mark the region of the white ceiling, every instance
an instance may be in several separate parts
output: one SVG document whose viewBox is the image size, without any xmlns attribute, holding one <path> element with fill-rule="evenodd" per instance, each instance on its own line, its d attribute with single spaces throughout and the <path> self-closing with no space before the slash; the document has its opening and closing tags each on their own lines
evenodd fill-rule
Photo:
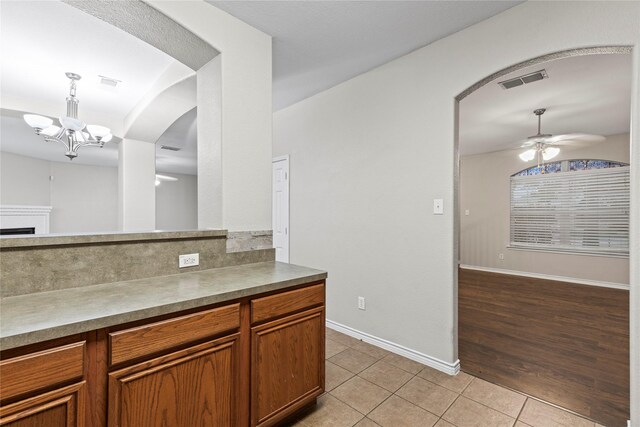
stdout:
<svg viewBox="0 0 640 427">
<path fill-rule="evenodd" d="M 114 135 L 121 137 L 124 130 L 125 117 L 142 101 L 170 66 L 185 68 L 185 72 L 193 75 L 193 71 L 170 56 L 122 30 L 60 1 L 2 1 L 0 19 L 1 76 L 2 132 L 2 150 L 31 157 L 54 161 L 68 161 L 63 155 L 63 146 L 56 144 L 45 144 L 21 118 L 20 112 L 29 112 L 54 117 L 65 115 L 69 84 L 64 72 L 70 71 L 83 75 L 76 88 L 79 101 L 79 118 L 90 124 L 99 124 L 111 128 Z M 109 166 L 118 166 L 117 143 L 108 143 L 103 149 L 83 148 L 73 163 Z M 157 166 L 162 172 L 163 162 L 186 173 L 195 173 L 195 150 L 185 150 L 180 157 L 183 164 L 178 168 L 166 153 Z M 123 81 L 116 89 L 99 84 L 99 74 Z M 176 135 L 170 128 L 166 135 Z M 188 159 L 186 154 L 192 154 L 194 158 Z"/>
<path fill-rule="evenodd" d="M 311 96 L 414 50 L 497 14 L 518 4 L 523 1 L 252 1 L 236 0 L 228 1 L 206 0 L 210 3 L 273 37 L 273 86 L 274 110 L 278 110 Z"/>
<path fill-rule="evenodd" d="M 631 55 L 616 54 L 581 56 L 561 59 L 516 71 L 484 86 L 464 99 L 460 104 L 460 155 L 467 155 L 519 148 L 518 142 L 537 133 L 537 119 L 533 113 L 533 109 L 547 108 L 542 118 L 542 133 L 558 134 L 575 133 L 585 133 L 606 136 L 630 131 Z M 496 83 L 545 68 L 550 78 L 505 90 Z"/>
</svg>

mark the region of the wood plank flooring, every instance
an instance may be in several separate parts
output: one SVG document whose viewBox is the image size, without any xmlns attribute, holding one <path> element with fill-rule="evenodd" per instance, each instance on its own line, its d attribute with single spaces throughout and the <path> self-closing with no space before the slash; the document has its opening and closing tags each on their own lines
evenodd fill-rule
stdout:
<svg viewBox="0 0 640 427">
<path fill-rule="evenodd" d="M 459 356 L 463 371 L 496 384 L 500 384 L 563 407 L 612 427 L 624 427 L 629 416 L 629 291 L 465 269 L 459 269 Z"/>
</svg>

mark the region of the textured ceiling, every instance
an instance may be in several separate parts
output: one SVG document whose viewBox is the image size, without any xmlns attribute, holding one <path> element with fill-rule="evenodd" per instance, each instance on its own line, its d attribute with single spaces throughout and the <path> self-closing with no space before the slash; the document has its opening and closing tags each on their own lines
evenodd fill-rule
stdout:
<svg viewBox="0 0 640 427">
<path fill-rule="evenodd" d="M 523 1 L 246 1 L 240 0 L 226 1 L 206 0 L 210 3 L 273 37 L 273 49 L 274 109 L 279 110 L 419 48 L 497 14 Z"/>
<path fill-rule="evenodd" d="M 543 69 L 547 71 L 549 78 L 507 90 L 502 89 L 495 81 L 484 86 L 463 99 L 460 104 L 460 154 L 467 155 L 519 148 L 518 142 L 537 132 L 537 120 L 532 111 L 538 108 L 547 108 L 542 120 L 542 132 L 551 134 L 586 133 L 604 136 L 630 132 L 631 54 L 608 54 L 570 57 L 532 66 L 501 77 L 498 82 Z"/>
</svg>

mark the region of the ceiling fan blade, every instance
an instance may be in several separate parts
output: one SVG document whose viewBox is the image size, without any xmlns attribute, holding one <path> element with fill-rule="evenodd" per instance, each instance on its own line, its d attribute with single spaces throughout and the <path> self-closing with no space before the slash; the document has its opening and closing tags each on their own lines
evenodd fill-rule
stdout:
<svg viewBox="0 0 640 427">
<path fill-rule="evenodd" d="M 579 143 L 588 143 L 603 142 L 606 138 L 599 135 L 586 134 L 582 133 L 573 133 L 571 134 L 566 134 L 556 135 L 549 138 L 544 142 L 548 144 L 565 145 L 569 145 L 574 142 Z"/>
</svg>

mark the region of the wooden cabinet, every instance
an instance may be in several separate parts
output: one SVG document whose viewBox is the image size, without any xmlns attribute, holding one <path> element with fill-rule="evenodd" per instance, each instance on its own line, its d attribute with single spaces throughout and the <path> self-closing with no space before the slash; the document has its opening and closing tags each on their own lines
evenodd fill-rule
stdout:
<svg viewBox="0 0 640 427">
<path fill-rule="evenodd" d="M 10 427 L 85 427 L 85 382 L 83 382 L 51 391 L 10 405 L 4 406 L 0 409 L 0 425 Z"/>
<path fill-rule="evenodd" d="M 238 417 L 239 373 L 238 346 L 239 334 L 199 345 L 134 365 L 109 374 L 109 427 L 148 427 L 234 426 Z"/>
<path fill-rule="evenodd" d="M 0 361 L 0 394 L 3 404 L 0 408 L 0 425 L 16 427 L 56 426 L 73 427 L 84 426 L 85 414 L 86 383 L 83 379 L 85 375 L 85 340 L 19 356 Z"/>
<path fill-rule="evenodd" d="M 252 328 L 251 401 L 251 426 L 271 426 L 312 402 L 324 392 L 324 307 L 319 307 Z"/>
<path fill-rule="evenodd" d="M 241 299 L 215 306 L 90 332 L 26 348 L 4 351 L 0 356 L 0 426 L 23 427 L 165 427 L 268 426 L 275 425 L 315 400 L 324 390 L 324 281 L 287 290 Z"/>
</svg>

